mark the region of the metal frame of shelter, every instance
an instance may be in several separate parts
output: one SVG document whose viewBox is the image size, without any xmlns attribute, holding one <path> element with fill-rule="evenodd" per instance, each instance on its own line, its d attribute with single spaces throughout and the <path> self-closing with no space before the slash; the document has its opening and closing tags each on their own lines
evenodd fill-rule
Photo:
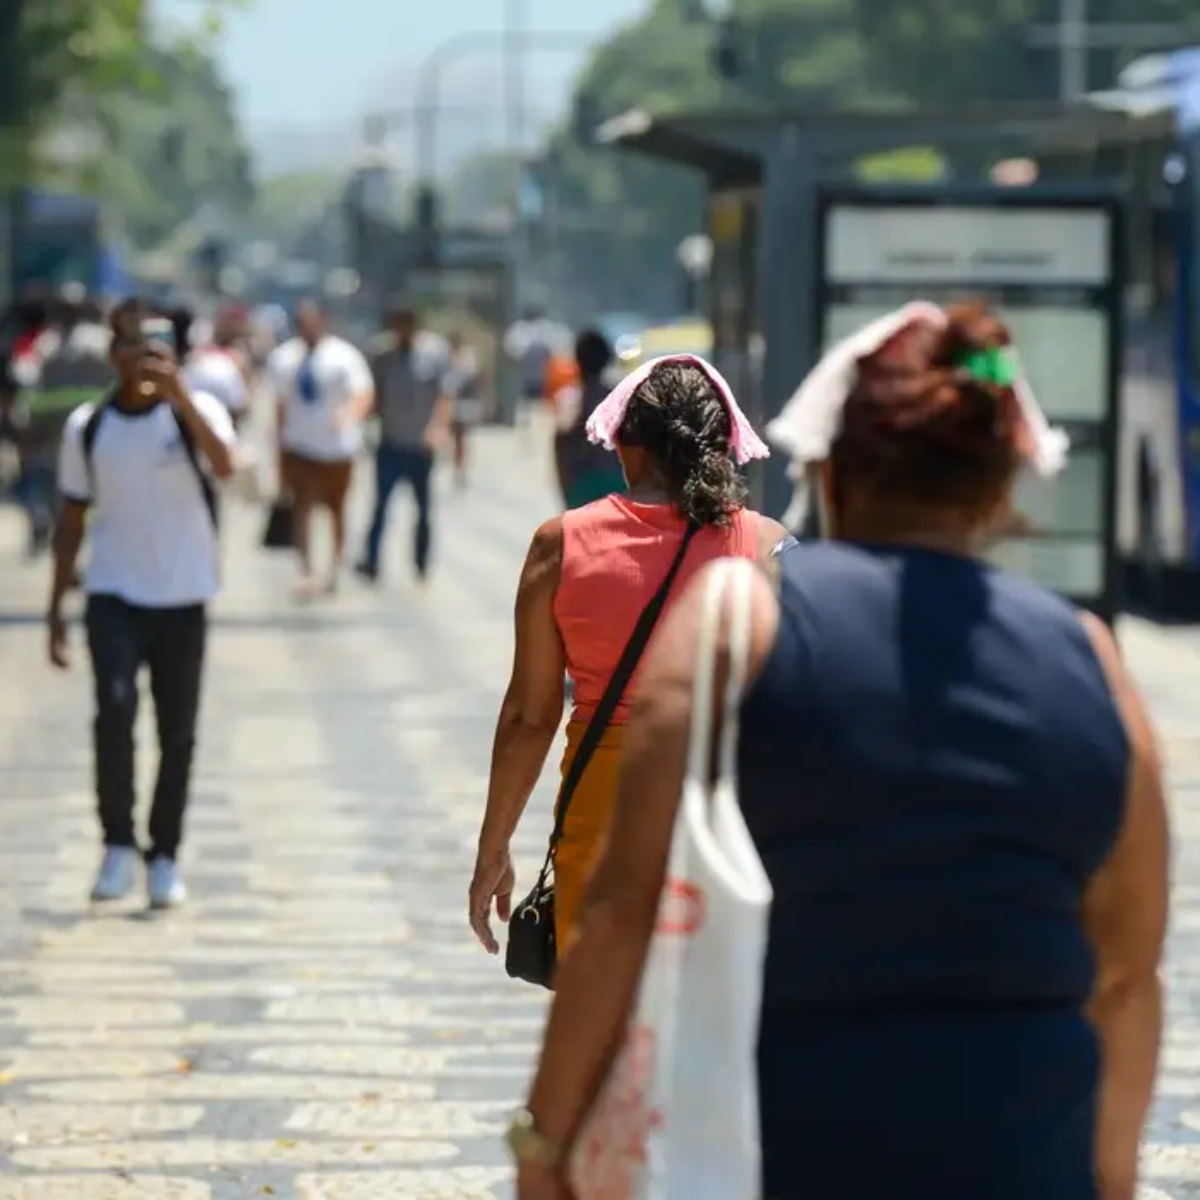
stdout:
<svg viewBox="0 0 1200 1200">
<path fill-rule="evenodd" d="M 738 197 L 754 203 L 757 277 L 745 302 L 757 310 L 750 322 L 764 347 L 753 408 L 758 422 L 776 415 L 819 355 L 818 257 L 814 252 L 814 236 L 819 227 L 819 196 L 822 185 L 849 181 L 854 160 L 919 144 L 953 150 L 985 138 L 996 154 L 1029 152 L 1040 145 L 1115 136 L 1136 121 L 1127 114 L 1058 105 L 1020 105 L 945 113 L 901 113 L 809 111 L 689 113 L 657 118 L 639 109 L 608 121 L 597 133 L 599 143 L 698 170 L 706 177 L 711 198 Z M 759 482 L 757 498 L 767 513 L 782 514 L 792 494 L 785 463 L 772 459 Z M 718 322 L 714 322 L 715 350 L 721 352 Z M 1152 115 L 1143 120 L 1169 120 Z"/>
<path fill-rule="evenodd" d="M 1067 431 L 1074 456 L 1098 455 L 1101 461 L 1094 541 L 1100 548 L 1100 574 L 1095 589 L 1065 583 L 1058 588 L 1070 601 L 1112 623 L 1121 608 L 1122 581 L 1116 539 L 1119 397 L 1124 348 L 1123 323 L 1125 270 L 1125 207 L 1120 190 L 1111 183 L 1101 185 L 1004 187 L 954 184 L 911 186 L 829 184 L 818 189 L 818 218 L 811 242 L 816 268 L 813 340 L 819 347 L 828 343 L 833 312 L 838 303 L 853 303 L 860 293 L 876 301 L 892 292 L 899 293 L 883 302 L 884 309 L 919 295 L 944 303 L 958 295 L 982 296 L 1000 308 L 1039 304 L 1097 314 L 1104 320 L 1104 334 L 1098 346 L 1101 411 L 1094 415 L 1062 418 L 1055 409 L 1053 389 L 1039 394 L 1051 423 Z M 938 278 L 936 274 L 915 285 L 873 279 L 851 284 L 831 279 L 831 223 L 844 213 L 903 212 L 909 209 L 961 214 L 983 209 L 989 222 L 999 213 L 1027 213 L 1037 222 L 1048 213 L 1103 217 L 1105 281 L 1007 279 L 984 268 L 969 285 Z M 1017 536 L 1038 558 L 1064 561 L 1066 547 L 1079 540 L 1081 529 L 1044 527 L 1031 536 Z M 1042 572 L 1032 567 L 1029 571 L 1036 579 Z"/>
</svg>

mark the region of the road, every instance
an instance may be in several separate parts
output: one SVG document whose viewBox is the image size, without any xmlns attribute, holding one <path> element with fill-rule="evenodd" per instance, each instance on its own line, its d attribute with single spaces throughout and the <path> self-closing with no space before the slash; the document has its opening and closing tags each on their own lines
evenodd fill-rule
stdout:
<svg viewBox="0 0 1200 1200">
<path fill-rule="evenodd" d="M 226 593 L 216 610 L 206 707 L 185 864 L 194 900 L 184 912 L 150 919 L 136 903 L 93 912 L 83 900 L 97 856 L 89 790 L 88 689 L 84 663 L 68 676 L 53 675 L 41 661 L 45 568 L 22 565 L 16 515 L 0 509 L 0 1053 L 0 1200 L 231 1200 L 263 1195 L 310 1200 L 482 1200 L 510 1194 L 500 1134 L 526 1083 L 544 1009 L 541 996 L 513 982 L 473 944 L 463 922 L 464 895 L 485 783 L 492 722 L 509 664 L 511 599 L 518 567 L 533 526 L 554 508 L 546 456 L 533 434 L 485 433 L 478 448 L 479 483 L 462 495 L 441 478 L 436 576 L 421 590 L 403 565 L 409 509 L 399 511 L 387 581 L 376 591 L 350 584 L 335 601 L 299 610 L 287 600 L 291 564 L 256 551 L 257 514 L 232 507 L 225 528 Z M 1146 1154 L 1148 1200 L 1200 1199 L 1200 734 L 1188 714 L 1200 691 L 1200 632 L 1128 624 L 1122 633 L 1164 731 L 1172 768 L 1179 851 L 1170 973 L 1171 1023 L 1158 1104 Z M 529 881 L 548 827 L 550 792 L 543 786 L 518 839 L 521 879 Z M 147 712 L 141 744 L 153 741 Z"/>
</svg>

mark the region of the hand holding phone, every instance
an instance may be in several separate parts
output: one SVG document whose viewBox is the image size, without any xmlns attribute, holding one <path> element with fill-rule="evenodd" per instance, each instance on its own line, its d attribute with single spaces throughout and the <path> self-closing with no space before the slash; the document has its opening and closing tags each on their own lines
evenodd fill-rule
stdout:
<svg viewBox="0 0 1200 1200">
<path fill-rule="evenodd" d="M 173 384 L 178 380 L 174 358 L 175 345 L 174 328 L 171 322 L 163 318 L 149 318 L 142 321 L 139 330 L 143 348 L 140 372 L 141 378 L 140 390 L 147 398 L 157 395 L 169 396 Z"/>
</svg>

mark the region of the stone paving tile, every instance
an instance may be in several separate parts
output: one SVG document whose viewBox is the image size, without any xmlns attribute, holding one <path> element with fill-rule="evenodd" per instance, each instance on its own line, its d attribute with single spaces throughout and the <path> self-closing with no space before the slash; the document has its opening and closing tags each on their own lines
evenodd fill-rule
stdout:
<svg viewBox="0 0 1200 1200">
<path fill-rule="evenodd" d="M 187 912 L 150 919 L 139 902 L 94 912 L 82 900 L 97 856 L 89 790 L 87 674 L 55 677 L 41 663 L 45 573 L 18 565 L 16 524 L 0 510 L 0 1054 L 0 1200 L 232 1200 L 264 1194 L 303 1200 L 497 1200 L 510 1192 L 499 1132 L 526 1085 L 544 1011 L 544 997 L 513 982 L 472 943 L 461 914 L 488 765 L 492 721 L 509 665 L 511 590 L 532 529 L 554 507 L 548 479 L 529 478 L 534 443 L 512 434 L 488 434 L 478 447 L 479 485 L 461 496 L 442 486 L 437 571 L 425 590 L 410 582 L 403 557 L 411 514 L 401 506 L 385 584 L 375 591 L 349 586 L 335 603 L 297 610 L 286 599 L 291 564 L 253 551 L 258 515 L 231 507 L 224 534 L 227 593 L 217 608 L 186 865 L 194 899 Z M 1171 1018 L 1141 1200 L 1200 1200 L 1200 838 L 1200 739 L 1188 710 L 1200 682 L 1200 634 L 1127 623 L 1124 643 L 1163 728 L 1181 843 L 1171 961 Z M 550 789 L 542 786 L 515 842 L 520 882 L 537 870 L 548 826 Z M 153 742 L 147 712 L 141 744 Z"/>
</svg>

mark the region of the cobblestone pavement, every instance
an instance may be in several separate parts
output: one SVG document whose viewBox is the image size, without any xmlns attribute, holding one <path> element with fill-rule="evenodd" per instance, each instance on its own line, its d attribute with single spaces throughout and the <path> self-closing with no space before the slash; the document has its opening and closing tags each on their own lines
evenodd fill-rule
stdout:
<svg viewBox="0 0 1200 1200">
<path fill-rule="evenodd" d="M 299 610 L 286 600 L 290 563 L 253 552 L 257 516 L 230 510 L 225 530 L 228 589 L 216 612 L 203 732 L 185 864 L 194 899 L 184 913 L 148 918 L 140 902 L 95 912 L 83 900 L 97 856 L 89 790 L 88 694 L 84 662 L 64 678 L 43 667 L 41 622 L 46 570 L 21 565 L 16 517 L 0 513 L 0 1200 L 231 1200 L 262 1195 L 311 1200 L 484 1200 L 510 1194 L 500 1135 L 511 1107 L 523 1093 L 543 1013 L 541 997 L 512 982 L 471 941 L 462 908 L 486 774 L 491 726 L 509 663 L 511 595 L 531 528 L 554 507 L 544 451 L 532 434 L 486 433 L 478 446 L 479 481 L 463 495 L 440 479 L 437 574 L 424 591 L 411 582 L 403 560 L 411 514 L 399 511 L 388 580 L 375 592 L 349 584 L 337 601 Z M 1188 720 L 1188 703 L 1200 694 L 1200 633 L 1129 624 L 1125 644 L 1168 737 L 1180 849 L 1171 966 L 1171 1028 L 1147 1161 L 1147 1200 L 1200 1199 L 1200 841 L 1200 734 Z M 519 837 L 521 881 L 529 881 L 548 824 L 549 792 L 543 788 Z M 141 744 L 153 741 L 147 712 Z"/>
</svg>

